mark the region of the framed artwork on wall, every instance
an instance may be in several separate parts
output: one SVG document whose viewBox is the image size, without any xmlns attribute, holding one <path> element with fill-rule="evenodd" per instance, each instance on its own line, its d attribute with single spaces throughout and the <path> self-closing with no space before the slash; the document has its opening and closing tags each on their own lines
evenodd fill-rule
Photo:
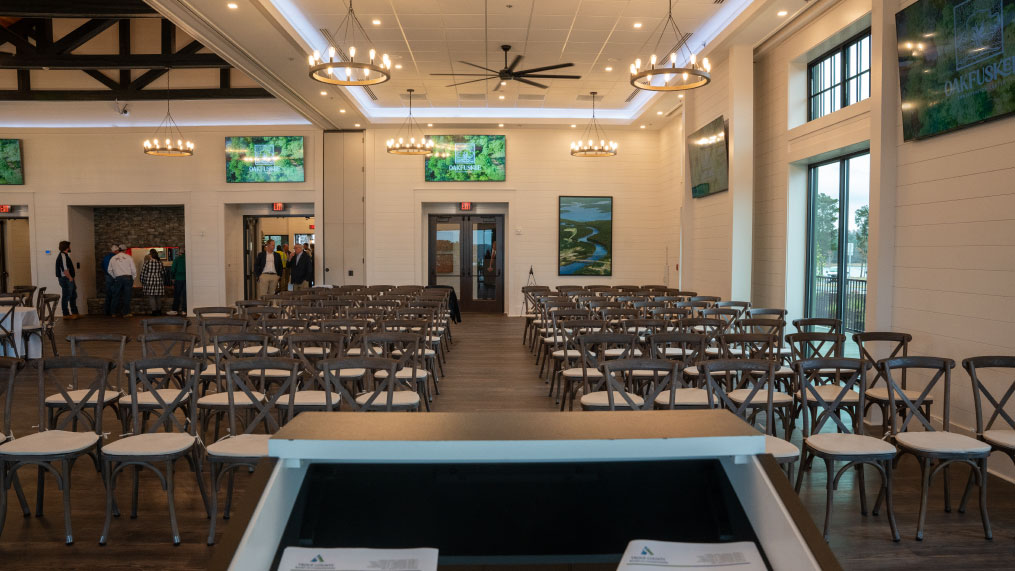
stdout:
<svg viewBox="0 0 1015 571">
<path fill-rule="evenodd" d="M 594 196 L 559 196 L 558 248 L 558 275 L 612 276 L 612 197 Z"/>
<path fill-rule="evenodd" d="M 21 140 L 17 139 L 0 139 L 0 185 L 24 185 L 24 173 L 21 146 Z"/>
</svg>

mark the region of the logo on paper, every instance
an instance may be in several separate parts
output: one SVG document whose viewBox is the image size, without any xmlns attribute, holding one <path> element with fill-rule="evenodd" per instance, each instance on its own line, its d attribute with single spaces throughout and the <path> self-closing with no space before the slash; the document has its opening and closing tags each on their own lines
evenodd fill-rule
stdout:
<svg viewBox="0 0 1015 571">
<path fill-rule="evenodd" d="M 319 554 L 317 556 L 311 559 L 312 564 L 313 563 L 323 563 L 324 561 L 323 557 Z"/>
<path fill-rule="evenodd" d="M 648 546 L 643 546 L 643 548 L 641 551 L 640 555 L 645 556 L 650 556 L 654 555 L 654 554 Z"/>
<path fill-rule="evenodd" d="M 274 153 L 274 144 L 254 144 L 254 165 L 274 165 L 275 160 Z"/>
<path fill-rule="evenodd" d="M 1004 53 L 1003 36 L 1004 18 L 1002 0 L 968 0 L 954 7 L 954 30 L 956 57 L 956 71 L 985 60 Z"/>
<path fill-rule="evenodd" d="M 476 155 L 475 148 L 475 144 L 471 142 L 465 143 L 455 143 L 455 164 L 475 164 Z"/>
</svg>

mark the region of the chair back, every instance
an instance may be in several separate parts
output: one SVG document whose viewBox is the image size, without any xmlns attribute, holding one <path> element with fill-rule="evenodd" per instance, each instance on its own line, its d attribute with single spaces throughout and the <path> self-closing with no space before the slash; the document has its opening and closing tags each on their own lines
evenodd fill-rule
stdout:
<svg viewBox="0 0 1015 571">
<path fill-rule="evenodd" d="M 42 359 L 37 365 L 39 397 L 39 432 L 50 429 L 76 431 L 82 426 L 100 435 L 102 434 L 102 420 L 105 407 L 98 403 L 104 403 L 109 372 L 117 366 L 113 360 L 97 357 L 65 356 Z M 49 407 L 58 408 L 61 412 L 51 424 L 47 419 L 47 411 Z M 84 396 L 80 398 L 69 394 L 69 390 L 85 390 Z"/>
<path fill-rule="evenodd" d="M 888 385 L 889 401 L 889 411 L 899 411 L 899 414 L 890 414 L 889 430 L 892 437 L 911 428 L 914 420 L 927 431 L 935 431 L 929 415 L 928 400 L 939 383 L 943 387 L 942 418 L 942 429 L 947 432 L 950 428 L 950 416 L 949 411 L 951 371 L 956 363 L 951 359 L 927 356 L 913 356 L 887 359 L 878 362 L 877 367 Z M 916 397 L 911 399 L 906 393 L 906 389 L 896 379 L 900 377 L 902 372 L 910 370 L 924 373 L 931 378 Z"/>
<path fill-rule="evenodd" d="M 845 336 L 840 334 L 821 332 L 806 332 L 786 335 L 786 340 L 790 348 L 792 361 L 842 357 L 842 352 Z"/>
<path fill-rule="evenodd" d="M 734 309 L 738 310 L 738 317 L 743 316 L 751 306 L 750 301 L 718 301 L 715 305 L 716 308 L 725 309 Z"/>
<path fill-rule="evenodd" d="M 129 364 L 132 434 L 136 435 L 154 432 L 174 432 L 176 428 L 182 433 L 196 434 L 197 426 L 195 389 L 201 372 L 205 366 L 203 362 L 189 357 L 177 356 L 161 356 L 133 361 Z M 148 393 L 156 402 L 155 411 L 148 408 L 143 413 L 139 409 L 140 400 L 138 396 L 143 393 Z M 171 400 L 167 400 L 160 391 L 167 388 L 172 380 L 178 381 L 180 389 Z M 151 413 L 159 415 L 146 426 L 142 425 Z M 182 416 L 177 414 L 178 410 L 183 412 Z"/>
<path fill-rule="evenodd" d="M 751 359 L 777 359 L 777 340 L 774 335 L 762 333 L 733 333 L 719 335 L 720 353 L 726 359 L 746 358 Z"/>
<path fill-rule="evenodd" d="M 161 332 L 186 332 L 190 324 L 190 320 L 184 317 L 165 316 L 167 317 L 158 317 L 143 319 L 141 322 L 144 335 Z"/>
<path fill-rule="evenodd" d="M 996 421 L 1000 419 L 1003 423 L 1002 430 L 1015 430 L 1015 419 L 1006 411 L 1006 405 L 1015 393 L 1015 356 L 980 356 L 964 359 L 961 364 L 969 376 L 973 387 L 974 406 L 976 421 L 976 432 L 979 437 L 984 431 L 992 430 Z M 1007 378 L 1006 385 L 998 385 L 1004 392 L 1002 397 L 998 399 L 979 378 L 980 371 Z M 986 412 L 989 413 L 989 419 L 984 423 L 984 412 L 983 399 L 987 400 L 989 405 Z"/>
<path fill-rule="evenodd" d="M 853 339 L 857 345 L 860 353 L 860 358 L 870 363 L 875 377 L 869 381 L 868 388 L 874 388 L 881 381 L 885 381 L 881 368 L 876 365 L 883 358 L 890 359 L 908 356 L 908 348 L 913 336 L 907 333 L 871 331 L 854 334 Z M 908 372 L 904 367 L 897 379 L 901 384 L 901 389 L 906 389 Z M 887 356 L 879 358 L 875 354 L 875 352 Z"/>
<path fill-rule="evenodd" d="M 268 433 L 274 433 L 294 416 L 295 408 L 295 395 L 294 390 L 300 368 L 299 360 L 277 357 L 253 357 L 233 359 L 226 362 L 225 369 L 227 401 L 230 435 L 251 434 L 259 424 L 264 423 Z M 283 371 L 288 369 L 289 375 L 280 380 L 273 372 L 272 381 L 279 383 L 278 388 L 269 394 L 265 394 L 265 387 L 266 371 Z M 238 398 L 244 406 L 241 412 L 236 405 Z M 258 398 L 255 391 L 266 395 L 263 400 Z M 246 421 L 241 421 L 241 415 Z"/>
<path fill-rule="evenodd" d="M 84 357 L 98 357 L 110 360 L 115 364 L 113 375 L 116 380 L 114 387 L 116 391 L 122 391 L 124 378 L 126 374 L 125 349 L 129 339 L 126 335 L 107 333 L 74 334 L 66 338 L 70 341 L 71 356 Z"/>
<path fill-rule="evenodd" d="M 0 391 L 0 396 L 3 400 L 3 404 L 0 408 L 0 414 L 2 414 L 2 420 L 0 420 L 0 429 L 2 429 L 2 434 L 0 434 L 0 443 L 6 442 L 12 439 L 14 436 L 12 432 L 12 414 L 15 380 L 18 369 L 24 365 L 24 361 L 20 359 L 12 357 L 0 356 L 0 382 L 4 383 Z"/>
<path fill-rule="evenodd" d="M 860 359 L 836 358 L 820 358 L 797 360 L 792 364 L 799 384 L 803 433 L 804 438 L 821 432 L 825 425 L 831 423 L 838 432 L 862 435 L 864 431 L 862 412 L 865 406 L 865 388 L 866 370 L 871 367 L 869 363 Z M 852 421 L 849 426 L 841 419 L 841 411 L 847 397 L 852 394 L 857 396 L 856 410 L 862 413 L 850 415 Z M 823 394 L 818 390 L 818 386 L 827 386 L 824 380 L 830 370 L 836 370 L 838 392 L 827 399 L 828 393 Z"/>
<path fill-rule="evenodd" d="M 361 412 L 383 406 L 385 411 L 390 411 L 394 410 L 393 394 L 400 388 L 406 388 L 396 378 L 396 374 L 399 369 L 399 362 L 398 358 L 372 357 L 351 357 L 339 359 L 325 360 L 318 363 L 318 368 L 323 371 L 328 384 L 336 388 L 341 395 L 342 399 L 352 407 L 353 411 Z M 365 385 L 374 387 L 369 391 L 369 396 L 361 406 L 342 381 L 342 373 L 345 369 L 358 373 L 362 372 Z M 377 375 L 383 371 L 385 375 Z"/>
<path fill-rule="evenodd" d="M 704 356 L 707 345 L 707 336 L 702 334 L 690 332 L 661 332 L 648 336 L 648 343 L 649 351 L 648 356 L 659 359 L 669 359 L 679 363 L 681 372 L 684 368 L 697 365 Z"/>
<path fill-rule="evenodd" d="M 815 332 L 842 333 L 842 329 L 841 320 L 834 318 L 804 318 L 792 320 L 792 323 L 798 332 Z"/>
<path fill-rule="evenodd" d="M 194 308 L 193 312 L 199 319 L 216 318 L 224 318 L 235 317 L 238 313 L 238 308 L 233 306 L 209 306 Z"/>
<path fill-rule="evenodd" d="M 60 295 L 56 294 L 47 294 L 41 293 L 37 300 L 36 306 L 41 324 L 45 327 L 52 327 L 55 323 L 60 302 Z M 42 287 L 37 291 L 44 292 L 46 288 Z"/>
<path fill-rule="evenodd" d="M 609 360 L 600 364 L 602 375 L 598 380 L 586 379 L 586 392 L 606 391 L 609 410 L 616 410 L 617 401 L 623 401 L 627 406 L 621 409 L 640 410 L 652 410 L 655 399 L 663 390 L 671 390 L 679 374 L 677 362 L 664 359 L 656 359 L 643 357 Z M 643 401 L 640 406 L 631 397 L 636 388 L 647 383 L 647 390 L 637 391 L 642 393 Z"/>
<path fill-rule="evenodd" d="M 307 333 L 294 333 L 289 335 L 287 343 L 290 353 L 290 358 L 300 361 L 301 389 L 310 391 L 309 387 L 316 386 L 321 378 L 316 364 L 321 360 L 341 358 L 345 356 L 345 352 L 347 336 L 342 334 L 323 332 L 311 332 Z"/>
<path fill-rule="evenodd" d="M 759 408 L 760 396 L 764 398 L 764 405 L 766 424 L 766 434 L 775 435 L 774 408 L 773 402 L 776 382 L 775 375 L 776 361 L 769 359 L 713 359 L 701 363 L 698 368 L 704 376 L 709 408 L 724 407 L 748 422 L 754 409 Z M 729 392 L 735 389 L 750 389 L 746 397 L 739 400 L 739 404 L 729 397 Z"/>
<path fill-rule="evenodd" d="M 139 335 L 138 340 L 141 345 L 142 359 L 150 359 L 158 357 L 164 357 L 175 356 L 187 358 L 193 357 L 197 336 L 191 333 L 177 332 L 159 332 Z"/>
<path fill-rule="evenodd" d="M 747 315 L 752 318 L 773 318 L 780 319 L 784 321 L 788 312 L 786 309 L 778 308 L 751 308 L 747 310 Z"/>
</svg>

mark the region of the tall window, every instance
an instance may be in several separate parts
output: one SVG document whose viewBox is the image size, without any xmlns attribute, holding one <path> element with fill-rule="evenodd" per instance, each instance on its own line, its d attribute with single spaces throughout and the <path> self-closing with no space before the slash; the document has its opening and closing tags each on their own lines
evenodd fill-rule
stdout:
<svg viewBox="0 0 1015 571">
<path fill-rule="evenodd" d="M 868 238 L 870 158 L 868 150 L 860 153 L 810 166 L 809 173 L 807 274 L 807 289 L 806 312 L 808 317 L 836 318 L 842 320 L 843 332 L 863 332 L 866 303 Z"/>
<path fill-rule="evenodd" d="M 809 120 L 813 120 L 868 98 L 870 94 L 870 82 L 871 38 L 869 29 L 809 63 L 808 68 L 809 90 Z"/>
</svg>

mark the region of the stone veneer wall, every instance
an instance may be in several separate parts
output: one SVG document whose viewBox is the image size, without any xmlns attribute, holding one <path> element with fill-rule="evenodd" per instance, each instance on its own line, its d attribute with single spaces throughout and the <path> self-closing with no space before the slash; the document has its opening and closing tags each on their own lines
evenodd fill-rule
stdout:
<svg viewBox="0 0 1015 571">
<path fill-rule="evenodd" d="M 145 206 L 141 207 L 95 207 L 94 212 L 94 225 L 96 277 L 96 292 L 101 296 L 105 296 L 105 279 L 100 269 L 101 261 L 113 243 L 124 244 L 128 247 L 183 246 L 185 241 L 185 222 L 183 206 Z"/>
</svg>

